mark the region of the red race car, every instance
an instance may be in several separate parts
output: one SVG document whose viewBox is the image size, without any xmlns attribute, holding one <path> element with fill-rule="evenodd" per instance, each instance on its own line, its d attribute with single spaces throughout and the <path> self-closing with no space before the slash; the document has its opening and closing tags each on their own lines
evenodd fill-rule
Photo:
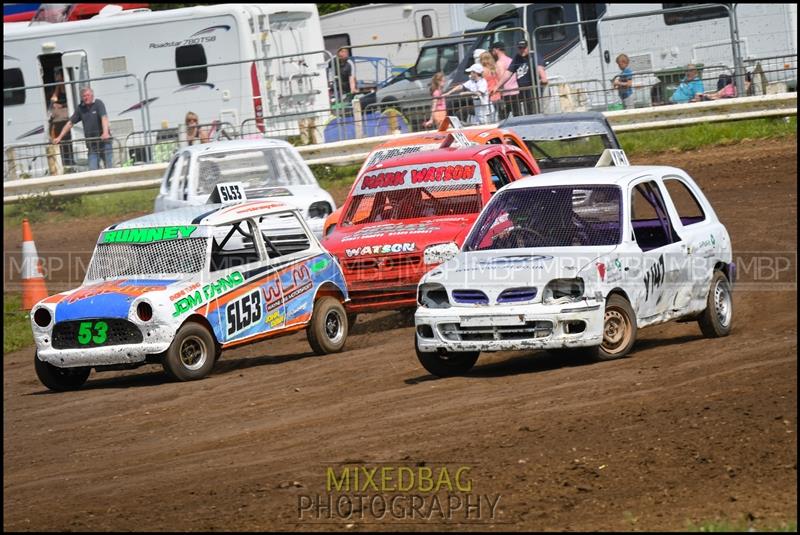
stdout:
<svg viewBox="0 0 800 535">
<path fill-rule="evenodd" d="M 387 310 L 416 306 L 416 286 L 423 274 L 457 253 L 470 228 L 483 207 L 497 189 L 524 176 L 538 174 L 538 166 L 528 152 L 512 145 L 501 144 L 485 145 L 470 144 L 461 148 L 450 147 L 398 157 L 367 167 L 359 176 L 342 208 L 341 219 L 334 229 L 323 241 L 325 248 L 337 257 L 342 267 L 351 298 L 347 313 Z M 442 145 L 451 144 L 455 136 L 450 136 Z"/>
</svg>

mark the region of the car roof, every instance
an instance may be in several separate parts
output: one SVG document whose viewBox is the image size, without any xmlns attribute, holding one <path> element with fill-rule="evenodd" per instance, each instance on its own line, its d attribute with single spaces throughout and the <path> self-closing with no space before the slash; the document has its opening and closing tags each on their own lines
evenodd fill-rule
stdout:
<svg viewBox="0 0 800 535">
<path fill-rule="evenodd" d="M 419 144 L 440 143 L 452 132 L 457 131 L 464 133 L 468 140 L 475 141 L 489 136 L 487 135 L 481 138 L 482 134 L 495 132 L 503 136 L 510 132 L 506 129 L 494 127 L 489 128 L 483 127 L 478 128 L 472 127 L 467 127 L 462 129 L 449 129 L 445 131 L 433 131 L 421 133 L 411 136 L 401 137 L 389 140 L 377 146 L 374 150 L 406 146 Z"/>
<path fill-rule="evenodd" d="M 236 151 L 240 150 L 281 147 L 295 149 L 291 144 L 282 140 L 265 138 L 263 139 L 241 140 L 232 140 L 216 141 L 203 144 L 199 144 L 188 146 L 181 150 L 187 151 L 193 155 L 197 155 L 209 153 L 215 153 Z"/>
<path fill-rule="evenodd" d="M 512 149 L 521 150 L 516 147 L 510 147 L 506 145 L 496 144 L 490 144 L 486 145 L 476 144 L 467 147 L 459 148 L 454 148 L 450 147 L 415 153 L 399 156 L 380 162 L 368 168 L 363 172 L 404 165 L 421 165 L 445 161 L 458 160 L 474 160 L 484 151 L 494 152 Z"/>
<path fill-rule="evenodd" d="M 594 167 L 555 171 L 545 174 L 525 178 L 515 181 L 502 189 L 507 190 L 566 185 L 612 185 L 623 186 L 640 177 L 649 175 L 662 176 L 666 174 L 678 174 L 685 177 L 684 172 L 678 168 L 666 166 L 628 166 L 612 167 Z"/>
<path fill-rule="evenodd" d="M 592 135 L 605 134 L 614 139 L 613 132 L 610 128 L 604 115 L 599 112 L 584 112 L 580 113 L 570 113 L 539 115 L 529 115 L 509 118 L 499 124 L 500 128 L 511 128 L 523 139 L 548 140 L 557 140 L 572 137 L 579 137 Z"/>
<path fill-rule="evenodd" d="M 208 204 L 178 208 L 171 210 L 151 214 L 125 221 L 109 227 L 104 230 L 117 230 L 129 228 L 138 228 L 158 226 L 169 226 L 188 225 L 211 226 L 227 224 L 249 217 L 254 217 L 287 211 L 297 211 L 296 207 L 274 200 L 257 199 L 234 204 Z"/>
</svg>

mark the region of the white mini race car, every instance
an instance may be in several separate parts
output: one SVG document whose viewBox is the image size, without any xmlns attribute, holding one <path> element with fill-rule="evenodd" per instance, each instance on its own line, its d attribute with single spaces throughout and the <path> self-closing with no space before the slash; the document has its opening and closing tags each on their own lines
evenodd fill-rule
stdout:
<svg viewBox="0 0 800 535">
<path fill-rule="evenodd" d="M 296 148 L 287 142 L 273 139 L 221 141 L 185 147 L 175 154 L 167 168 L 154 207 L 155 212 L 188 206 L 204 205 L 218 183 L 241 182 L 246 189 L 248 199 L 263 198 L 275 198 L 289 205 L 297 207 L 316 236 L 321 239 L 324 222 L 327 216 L 336 210 L 335 202 L 329 193 L 322 188 Z"/>
<path fill-rule="evenodd" d="M 101 233 L 82 287 L 46 298 L 32 307 L 31 322 L 36 345 L 35 368 L 40 381 L 53 391 L 80 388 L 94 367 L 97 371 L 132 368 L 148 363 L 161 363 L 169 376 L 183 381 L 203 378 L 210 372 L 222 350 L 305 329 L 310 345 L 317 354 L 339 352 L 344 346 L 349 328 L 343 305 L 349 297 L 339 264 L 319 243 L 295 208 L 274 200 L 263 199 L 229 204 L 215 204 L 177 209 L 146 216 L 109 227 Z M 224 198 L 241 199 L 239 185 L 220 185 Z"/>
<path fill-rule="evenodd" d="M 599 167 L 556 172 L 515 182 L 499 190 L 481 213 L 458 255 L 423 276 L 418 287 L 418 308 L 415 315 L 417 356 L 427 371 L 440 377 L 465 373 L 473 367 L 481 351 L 540 349 L 572 351 L 575 347 L 599 360 L 619 359 L 631 350 L 639 328 L 672 320 L 698 321 L 703 334 L 712 338 L 729 334 L 733 313 L 731 291 L 735 276 L 730 237 L 696 183 L 682 170 L 670 167 L 628 166 L 623 154 L 615 167 L 604 166 L 615 152 L 608 150 Z"/>
</svg>

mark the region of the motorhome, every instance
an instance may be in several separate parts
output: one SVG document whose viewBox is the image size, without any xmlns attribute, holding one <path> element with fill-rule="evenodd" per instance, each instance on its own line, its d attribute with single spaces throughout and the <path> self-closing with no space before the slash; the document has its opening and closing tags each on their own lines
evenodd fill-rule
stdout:
<svg viewBox="0 0 800 535">
<path fill-rule="evenodd" d="M 413 65 L 424 40 L 449 35 L 455 32 L 462 32 L 476 25 L 466 16 L 464 4 L 370 4 L 350 8 L 320 17 L 326 50 L 334 55 L 341 46 L 353 46 L 351 55 L 386 58 L 396 68 L 407 68 Z M 370 43 L 373 46 L 356 46 Z M 361 74 L 357 70 L 356 77 Z"/>
<path fill-rule="evenodd" d="M 63 72 L 70 115 L 80 102 L 80 89 L 88 85 L 106 106 L 113 138 L 123 144 L 129 134 L 147 129 L 173 128 L 183 124 L 188 110 L 198 114 L 201 123 L 217 122 L 276 137 L 297 135 L 299 119 L 314 111 L 319 122 L 326 120 L 318 111 L 328 109 L 326 59 L 316 4 L 219 4 L 153 12 L 123 11 L 65 24 L 4 24 L 4 145 L 47 142 L 48 101 L 54 87 L 41 87 L 54 82 L 56 71 Z M 73 130 L 75 139 L 83 137 L 80 123 Z"/>
<path fill-rule="evenodd" d="M 621 53 L 628 54 L 634 75 L 648 73 L 651 79 L 636 91 L 638 106 L 650 106 L 653 86 L 668 85 L 681 76 L 687 64 L 693 63 L 708 67 L 703 77 L 707 90 L 715 89 L 715 74 L 733 70 L 730 18 L 724 5 L 696 10 L 644 15 L 648 12 L 692 6 L 697 4 L 580 4 L 537 3 L 533 4 L 467 4 L 466 14 L 474 20 L 488 23 L 483 31 L 495 30 L 496 33 L 477 38 L 471 49 L 486 48 L 495 40 L 504 41 L 508 55 L 516 54 L 518 40 L 529 37 L 538 27 L 599 19 L 599 22 L 542 29 L 535 32 L 537 53 L 551 82 L 568 82 L 583 87 L 593 107 L 602 106 L 613 78 L 619 71 L 614 59 Z M 734 4 L 741 54 L 748 69 L 761 64 L 770 80 L 784 79 L 789 86 L 796 84 L 797 8 L 795 4 Z M 498 30 L 524 27 L 528 34 Z M 451 83 L 460 83 L 467 76 L 461 72 Z"/>
</svg>

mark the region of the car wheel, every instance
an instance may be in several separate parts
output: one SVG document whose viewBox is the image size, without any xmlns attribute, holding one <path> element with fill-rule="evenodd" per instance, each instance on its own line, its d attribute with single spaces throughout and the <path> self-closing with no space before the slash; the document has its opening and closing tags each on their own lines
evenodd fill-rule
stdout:
<svg viewBox="0 0 800 535">
<path fill-rule="evenodd" d="M 710 289 L 707 298 L 707 306 L 698 321 L 701 330 L 704 336 L 711 338 L 727 336 L 730 332 L 732 324 L 733 308 L 732 295 L 730 283 L 728 279 L 724 273 L 720 271 L 715 271 L 711 281 Z"/>
<path fill-rule="evenodd" d="M 49 389 L 55 391 L 65 391 L 74 390 L 80 388 L 86 381 L 91 372 L 91 367 L 62 368 L 43 361 L 38 358 L 38 353 L 34 355 L 35 364 L 35 371 L 41 383 Z"/>
<path fill-rule="evenodd" d="M 319 299 L 315 302 L 311 321 L 307 330 L 308 341 L 313 351 L 318 355 L 340 352 L 345 344 L 348 332 L 348 316 L 339 300 L 333 297 L 327 296 Z"/>
<path fill-rule="evenodd" d="M 162 365 L 167 375 L 176 380 L 181 381 L 199 380 L 207 376 L 214 366 L 217 356 L 217 350 L 214 338 L 206 327 L 198 323 L 188 322 L 179 329 L 165 355 L 162 361 Z"/>
<path fill-rule="evenodd" d="M 598 361 L 606 361 L 621 358 L 628 354 L 635 342 L 637 331 L 636 317 L 627 299 L 617 294 L 611 294 L 606 301 L 603 332 L 603 340 L 600 346 L 596 348 L 592 357 Z"/>
<path fill-rule="evenodd" d="M 449 377 L 462 375 L 468 372 L 472 369 L 480 355 L 480 351 L 464 352 L 445 352 L 444 354 L 437 352 L 422 352 L 419 348 L 415 333 L 415 347 L 417 358 L 425 369 L 430 373 L 438 377 Z"/>
</svg>

